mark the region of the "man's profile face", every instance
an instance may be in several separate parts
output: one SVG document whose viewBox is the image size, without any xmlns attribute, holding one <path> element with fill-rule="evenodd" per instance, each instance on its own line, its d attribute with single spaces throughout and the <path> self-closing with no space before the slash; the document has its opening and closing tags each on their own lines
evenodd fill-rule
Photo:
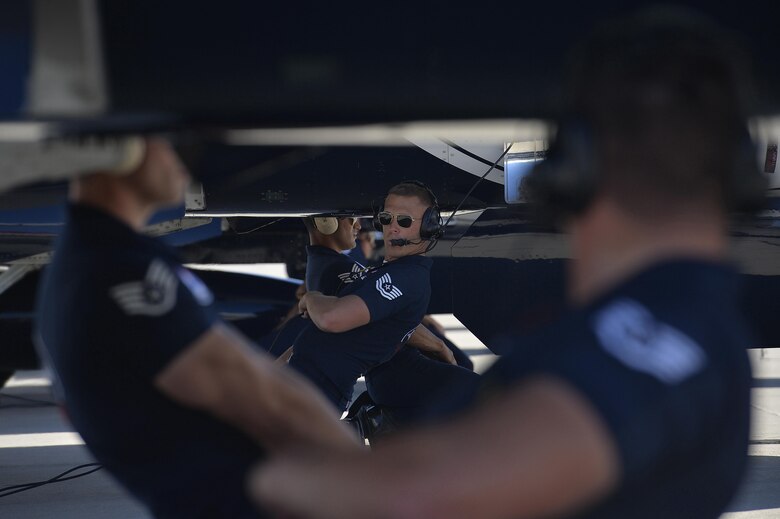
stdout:
<svg viewBox="0 0 780 519">
<path fill-rule="evenodd" d="M 334 236 L 340 250 L 352 250 L 356 245 L 356 241 L 360 228 L 359 219 L 354 217 L 344 217 L 338 219 L 338 228 Z"/>
<path fill-rule="evenodd" d="M 383 232 L 385 244 L 385 258 L 389 261 L 410 255 L 421 253 L 426 249 L 428 242 L 420 240 L 420 227 L 423 215 L 429 206 L 416 196 L 403 196 L 391 194 L 387 196 L 383 210 L 392 214 L 392 220 L 389 225 L 383 225 Z M 407 215 L 413 218 L 410 226 L 406 228 L 398 224 L 398 215 Z M 404 239 L 414 242 L 414 245 L 396 246 L 390 242 L 394 239 Z M 417 244 L 418 240 L 422 243 Z"/>
</svg>

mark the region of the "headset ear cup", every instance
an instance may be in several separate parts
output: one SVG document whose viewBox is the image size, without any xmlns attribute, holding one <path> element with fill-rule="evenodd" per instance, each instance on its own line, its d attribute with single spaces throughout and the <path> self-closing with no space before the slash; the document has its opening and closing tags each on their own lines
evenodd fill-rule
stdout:
<svg viewBox="0 0 780 519">
<path fill-rule="evenodd" d="M 321 233 L 325 235 L 331 235 L 335 233 L 338 229 L 339 225 L 338 219 L 334 217 L 314 217 L 313 220 L 315 228 Z"/>
<path fill-rule="evenodd" d="M 443 227 L 437 198 L 431 189 L 421 181 L 417 180 L 406 180 L 401 184 L 411 184 L 425 189 L 428 194 L 433 205 L 427 208 L 423 215 L 420 225 L 420 240 L 434 240 L 439 238 L 443 233 Z M 381 206 L 374 214 L 373 225 L 376 230 L 382 232 L 383 228 L 378 219 L 379 212 L 383 211 L 385 207 Z"/>
<path fill-rule="evenodd" d="M 439 209 L 438 200 L 434 192 L 424 183 L 418 180 L 409 180 L 405 183 L 416 185 L 426 190 L 433 205 L 426 210 L 421 221 L 420 232 L 420 238 L 423 240 L 435 240 L 441 237 L 443 233 L 443 228 L 442 221 Z"/>
<path fill-rule="evenodd" d="M 590 205 L 598 183 L 592 137 L 587 126 L 581 122 L 565 122 L 560 124 L 556 135 L 551 144 L 545 159 L 534 166 L 521 182 L 521 198 L 531 203 L 535 208 L 535 213 L 544 220 L 559 220 L 566 217 L 582 213 Z"/>
<path fill-rule="evenodd" d="M 441 218 L 438 207 L 428 207 L 425 212 L 422 219 L 420 229 L 420 238 L 423 240 L 434 240 L 440 238 L 442 229 Z"/>
</svg>

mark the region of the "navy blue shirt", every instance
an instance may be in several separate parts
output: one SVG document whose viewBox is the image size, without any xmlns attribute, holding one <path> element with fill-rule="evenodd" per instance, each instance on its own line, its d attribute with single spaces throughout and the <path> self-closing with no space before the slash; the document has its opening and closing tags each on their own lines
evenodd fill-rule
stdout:
<svg viewBox="0 0 780 519">
<path fill-rule="evenodd" d="M 338 293 L 339 297 L 354 295 L 362 299 L 370 313 L 370 323 L 342 333 L 330 333 L 322 331 L 313 325 L 304 330 L 298 337 L 294 345 L 294 351 L 289 363 L 313 381 L 340 410 L 345 409 L 350 400 L 356 379 L 371 368 L 391 358 L 400 344 L 407 341 L 421 321 L 427 309 L 430 297 L 430 269 L 432 260 L 416 255 L 403 257 L 377 268 L 362 271 L 352 278 L 352 282 L 344 285 Z"/>
<path fill-rule="evenodd" d="M 36 325 L 41 353 L 53 367 L 57 392 L 64 397 L 68 416 L 97 460 L 158 517 L 260 517 L 244 495 L 246 469 L 263 457 L 263 451 L 247 435 L 204 412 L 177 404 L 154 387 L 154 380 L 172 360 L 218 321 L 209 290 L 189 271 L 183 268 L 173 252 L 161 243 L 137 233 L 118 220 L 97 209 L 78 205 L 68 209 L 68 221 L 39 292 Z"/>
<path fill-rule="evenodd" d="M 365 276 L 365 267 L 348 256 L 323 246 L 306 246 L 307 256 L 306 276 L 305 280 L 308 291 L 318 291 L 326 295 L 336 295 L 347 285 Z"/>
<path fill-rule="evenodd" d="M 619 452 L 622 479 L 614 494 L 578 517 L 599 518 L 717 518 L 735 493 L 746 463 L 749 428 L 750 368 L 745 348 L 755 345 L 738 306 L 738 274 L 720 264 L 691 261 L 679 261 L 660 264 L 648 269 L 552 327 L 532 337 L 512 339 L 514 350 L 499 360 L 483 377 L 485 393 L 516 383 L 533 374 L 549 374 L 565 380 L 589 400 L 609 430 Z"/>
</svg>

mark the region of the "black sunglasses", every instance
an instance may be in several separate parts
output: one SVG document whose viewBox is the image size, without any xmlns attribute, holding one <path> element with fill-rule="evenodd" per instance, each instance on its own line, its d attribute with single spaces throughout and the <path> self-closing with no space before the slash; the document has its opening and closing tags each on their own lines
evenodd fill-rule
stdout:
<svg viewBox="0 0 780 519">
<path fill-rule="evenodd" d="M 377 216 L 379 221 L 381 225 L 386 226 L 390 225 L 395 217 L 399 226 L 403 228 L 409 228 L 416 219 L 409 215 L 401 214 L 394 215 L 394 214 L 387 211 L 380 211 Z"/>
</svg>

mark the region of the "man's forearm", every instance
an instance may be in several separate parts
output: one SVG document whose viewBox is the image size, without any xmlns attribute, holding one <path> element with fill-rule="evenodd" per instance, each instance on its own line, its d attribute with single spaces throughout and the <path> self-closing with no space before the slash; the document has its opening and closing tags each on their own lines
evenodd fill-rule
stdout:
<svg viewBox="0 0 780 519">
<path fill-rule="evenodd" d="M 565 515 L 594 502 L 614 488 L 620 476 L 615 445 L 596 414 L 576 392 L 554 380 L 540 378 L 531 383 L 513 390 L 450 424 L 402 434 L 388 440 L 367 457 L 337 456 L 327 461 L 281 458 L 269 462 L 254 475 L 253 492 L 259 500 L 278 509 L 313 518 L 335 518 L 349 516 L 372 518 L 409 518 L 446 517 L 455 519 L 552 516 Z"/>
<path fill-rule="evenodd" d="M 217 325 L 172 362 L 157 378 L 155 383 L 165 394 L 181 404 L 205 410 L 246 433 L 268 449 L 281 451 L 292 449 L 321 448 L 352 449 L 359 445 L 357 437 L 349 427 L 338 420 L 338 411 L 306 380 L 285 366 L 275 364 L 272 359 L 255 351 L 244 338 L 224 325 Z"/>
<path fill-rule="evenodd" d="M 370 321 L 370 313 L 365 303 L 359 297 L 352 295 L 342 297 L 326 296 L 317 292 L 310 292 L 303 297 L 302 303 L 308 316 L 320 330 L 333 333 L 338 333 L 350 330 L 366 324 Z"/>
<path fill-rule="evenodd" d="M 361 445 L 353 429 L 338 419 L 339 413 L 308 381 L 290 369 L 279 364 L 275 364 L 270 380 L 263 381 L 263 385 L 276 396 L 276 402 L 267 407 L 268 411 L 264 418 L 259 417 L 257 412 L 247 415 L 248 423 L 258 438 L 272 439 L 271 447 L 279 451 L 300 451 L 309 449 L 340 450 L 358 449 Z M 269 419 L 273 425 L 268 427 Z"/>
<path fill-rule="evenodd" d="M 265 445 L 275 450 L 305 450 L 310 448 L 349 449 L 359 445 L 357 437 L 349 426 L 339 420 L 338 411 L 305 379 L 287 367 L 275 363 L 264 357 L 251 355 L 250 362 L 243 363 L 243 368 L 236 366 L 224 373 L 224 379 L 233 381 L 235 391 L 222 401 L 226 417 L 233 420 Z M 244 400 L 237 396 L 247 387 L 255 387 L 254 391 L 250 392 L 251 398 Z M 240 382 L 241 378 L 245 379 L 244 383 Z"/>
<path fill-rule="evenodd" d="M 330 326 L 333 319 L 332 314 L 336 311 L 338 303 L 338 298 L 334 296 L 329 296 L 319 293 L 308 293 L 306 296 L 306 316 L 319 328 L 327 331 Z"/>
</svg>

